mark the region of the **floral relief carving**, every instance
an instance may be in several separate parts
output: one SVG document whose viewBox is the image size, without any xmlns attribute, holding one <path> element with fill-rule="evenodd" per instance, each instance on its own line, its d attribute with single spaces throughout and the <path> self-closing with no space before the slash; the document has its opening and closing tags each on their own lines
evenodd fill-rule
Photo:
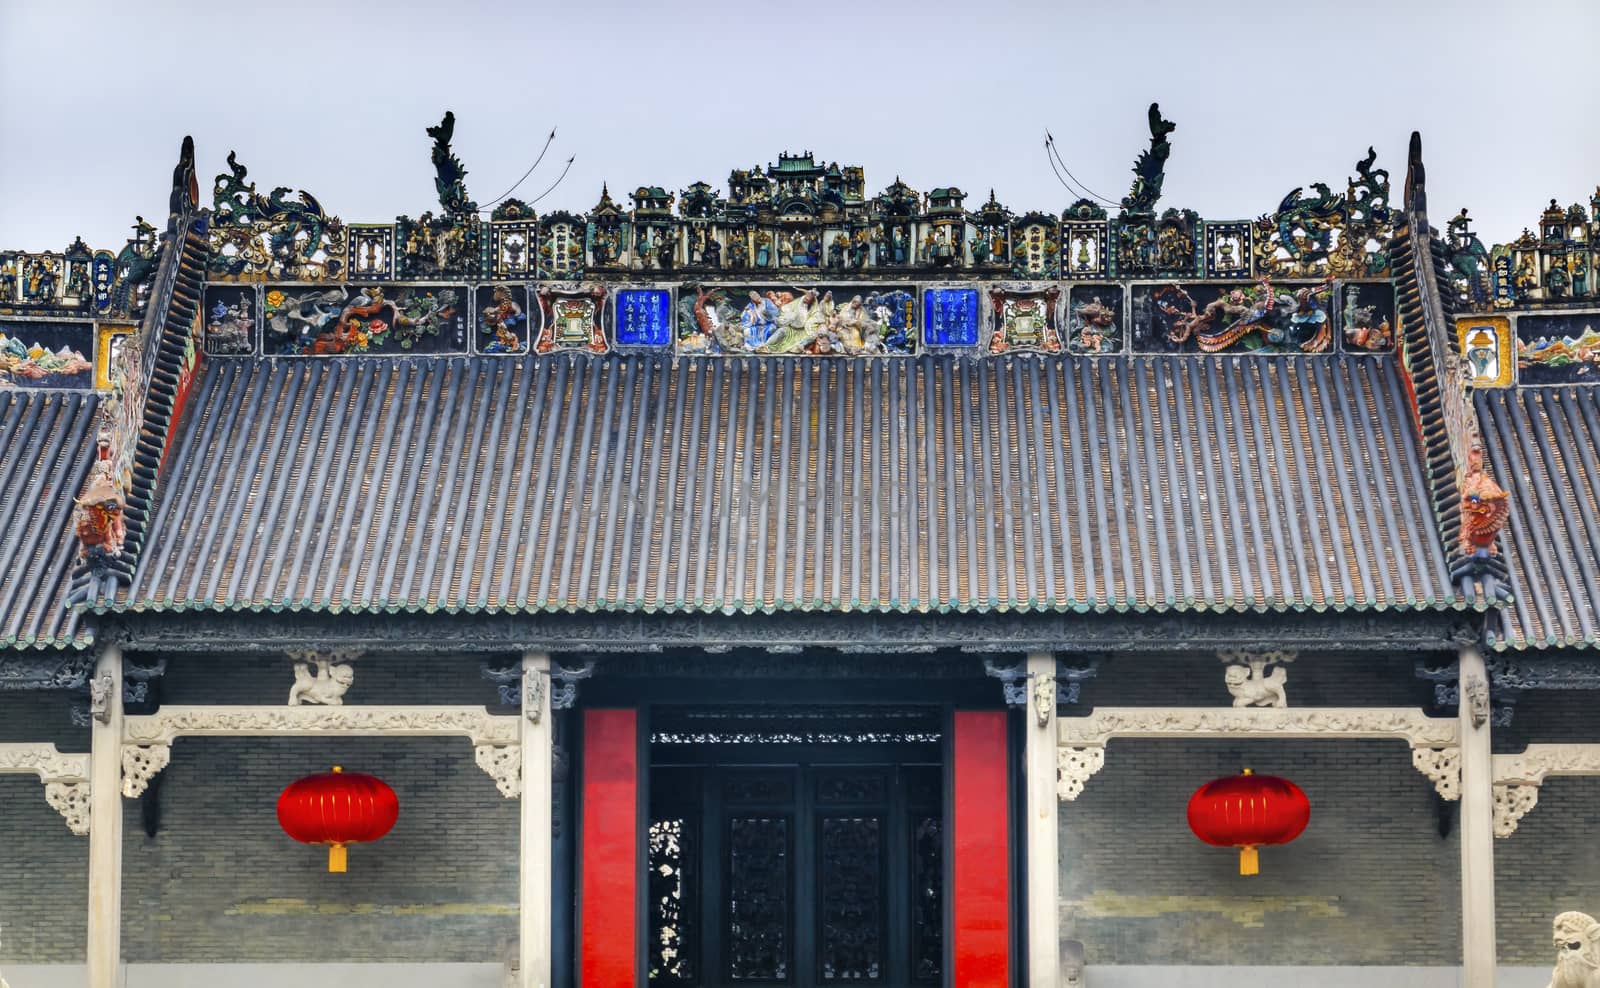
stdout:
<svg viewBox="0 0 1600 988">
<path fill-rule="evenodd" d="M 499 790 L 507 798 L 519 798 L 522 790 L 522 762 L 520 745 L 479 745 L 475 747 L 475 758 L 477 765 L 494 779 Z"/>
<path fill-rule="evenodd" d="M 53 743 L 0 743 L 0 774 L 34 774 L 44 783 L 46 802 L 63 816 L 73 833 L 83 837 L 90 830 L 88 813 L 90 757 L 88 753 L 61 753 Z"/>
<path fill-rule="evenodd" d="M 260 706 L 166 706 L 154 715 L 125 717 L 124 740 L 136 744 L 167 743 L 182 735 L 326 735 L 353 734 L 415 736 L 466 736 L 476 744 L 511 744 L 520 739 L 516 717 L 492 715 L 483 707 L 420 706 L 323 706 L 270 707 Z"/>
<path fill-rule="evenodd" d="M 514 770 L 505 769 L 507 746 L 516 752 L 520 737 L 518 717 L 493 715 L 481 707 L 418 706 L 414 707 L 380 706 L 166 706 L 153 715 L 124 718 L 123 792 L 129 799 L 143 793 L 152 777 L 168 764 L 172 740 L 185 735 L 235 736 L 458 736 L 468 738 L 477 748 L 479 765 L 496 778 L 502 792 L 514 797 L 520 790 L 520 753 Z M 503 772 L 510 771 L 517 777 L 511 792 Z M 498 753 L 491 761 L 500 771 L 485 763 L 485 750 Z"/>
<path fill-rule="evenodd" d="M 1072 747 L 1058 747 L 1057 784 L 1058 799 L 1069 801 L 1075 800 L 1081 793 L 1087 781 L 1104 767 L 1105 751 L 1104 746 Z"/>
<path fill-rule="evenodd" d="M 1114 737 L 1167 738 L 1230 736 L 1249 738 L 1392 738 L 1408 742 L 1413 750 L 1413 765 L 1431 780 L 1442 798 L 1459 799 L 1460 779 L 1459 725 L 1455 718 L 1435 718 L 1413 708 L 1291 708 L 1275 707 L 1189 708 L 1098 708 L 1087 716 L 1062 718 L 1057 721 L 1058 765 L 1058 793 L 1062 799 L 1075 799 L 1088 779 L 1104 765 L 1104 745 Z"/>
<path fill-rule="evenodd" d="M 45 788 L 45 801 L 62 815 L 72 833 L 79 836 L 88 835 L 90 827 L 90 783 L 85 781 L 75 782 L 47 782 Z"/>
<path fill-rule="evenodd" d="M 1506 838 L 1516 831 L 1521 818 L 1537 805 L 1539 789 L 1546 777 L 1553 775 L 1584 776 L 1600 776 L 1600 744 L 1530 744 L 1522 752 L 1493 755 L 1494 797 L 1494 829 L 1497 837 Z"/>
<path fill-rule="evenodd" d="M 1508 785 L 1496 784 L 1493 788 L 1493 827 L 1496 838 L 1508 837 L 1515 832 L 1521 819 L 1538 804 L 1539 785 L 1512 784 Z"/>
<path fill-rule="evenodd" d="M 122 789 L 124 797 L 135 798 L 144 793 L 151 779 L 170 763 L 170 743 L 159 743 L 152 745 L 124 745 L 121 750 L 122 762 Z"/>
<path fill-rule="evenodd" d="M 1432 781 L 1439 795 L 1446 800 L 1456 800 L 1460 798 L 1461 756 L 1460 747 L 1414 747 L 1412 751 L 1413 766 Z"/>
</svg>

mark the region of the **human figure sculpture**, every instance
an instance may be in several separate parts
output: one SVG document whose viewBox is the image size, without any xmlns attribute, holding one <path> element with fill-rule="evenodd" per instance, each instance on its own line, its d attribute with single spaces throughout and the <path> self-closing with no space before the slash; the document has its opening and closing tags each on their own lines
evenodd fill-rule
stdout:
<svg viewBox="0 0 1600 988">
<path fill-rule="evenodd" d="M 305 704 L 342 705 L 342 697 L 352 684 L 354 676 L 353 666 L 343 663 L 335 665 L 329 657 L 311 656 L 294 662 L 295 681 L 289 693 L 288 705 L 292 706 Z M 314 663 L 317 672 L 311 672 Z"/>
</svg>

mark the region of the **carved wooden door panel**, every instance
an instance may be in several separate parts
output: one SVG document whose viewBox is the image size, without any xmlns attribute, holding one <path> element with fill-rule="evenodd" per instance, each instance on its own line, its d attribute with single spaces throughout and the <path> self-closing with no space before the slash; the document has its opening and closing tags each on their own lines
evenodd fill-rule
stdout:
<svg viewBox="0 0 1600 988">
<path fill-rule="evenodd" d="M 648 966 L 651 985 L 720 988 L 743 985 L 805 988 L 849 984 L 904 987 L 941 984 L 943 955 L 942 772 L 939 765 L 915 760 L 864 761 L 885 752 L 830 751 L 821 759 L 785 747 L 762 745 L 698 765 L 658 766 L 652 769 L 649 841 Z"/>
</svg>

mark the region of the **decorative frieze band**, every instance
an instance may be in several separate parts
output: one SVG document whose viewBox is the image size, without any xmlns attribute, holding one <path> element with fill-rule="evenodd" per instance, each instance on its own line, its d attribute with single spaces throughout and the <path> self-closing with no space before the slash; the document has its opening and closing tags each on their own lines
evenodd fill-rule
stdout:
<svg viewBox="0 0 1600 988">
<path fill-rule="evenodd" d="M 59 751 L 53 743 L 0 743 L 0 774 L 34 774 L 44 784 L 47 803 L 61 814 L 72 832 L 80 837 L 89 833 L 89 781 L 90 757 L 89 753 L 66 753 Z"/>
<path fill-rule="evenodd" d="M 1523 817 L 1537 805 L 1540 788 L 1547 775 L 1600 776 L 1600 744 L 1530 744 L 1522 752 L 1493 755 L 1494 797 L 1494 830 L 1496 837 L 1505 838 L 1514 833 Z"/>
<path fill-rule="evenodd" d="M 516 716 L 497 716 L 480 707 L 422 706 L 164 706 L 156 714 L 124 717 L 122 758 L 124 795 L 131 798 L 143 793 L 151 778 L 170 762 L 170 744 L 179 736 L 439 736 L 468 738 L 476 748 L 478 764 L 494 777 L 502 792 L 515 797 L 521 784 L 506 781 L 507 748 L 514 752 L 521 738 Z M 494 758 L 485 757 L 484 750 L 501 753 Z"/>
<path fill-rule="evenodd" d="M 1460 776 L 1459 728 L 1454 718 L 1435 718 L 1413 708 L 1141 708 L 1098 708 L 1087 716 L 1058 719 L 1058 793 L 1063 800 L 1077 799 L 1087 781 L 1104 766 L 1104 747 L 1113 738 L 1190 738 L 1223 737 L 1271 739 L 1399 739 L 1413 747 L 1413 765 L 1431 780 L 1442 797 L 1453 800 L 1459 798 Z"/>
</svg>

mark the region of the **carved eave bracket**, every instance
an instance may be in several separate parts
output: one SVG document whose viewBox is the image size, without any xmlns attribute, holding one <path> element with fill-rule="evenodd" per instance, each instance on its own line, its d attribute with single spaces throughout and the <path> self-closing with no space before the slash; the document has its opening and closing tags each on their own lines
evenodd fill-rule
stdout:
<svg viewBox="0 0 1600 988">
<path fill-rule="evenodd" d="M 1089 780 L 1104 767 L 1106 745 L 1114 738 L 1358 739 L 1400 739 L 1411 745 L 1413 766 L 1431 780 L 1440 796 L 1450 801 L 1460 798 L 1459 726 L 1455 719 L 1430 717 L 1413 708 L 1139 708 L 1097 708 L 1087 716 L 1058 719 L 1058 794 L 1062 800 L 1076 800 Z"/>
<path fill-rule="evenodd" d="M 1493 824 L 1496 837 L 1507 838 L 1516 831 L 1521 819 L 1537 805 L 1540 787 L 1547 776 L 1600 776 L 1600 744 L 1530 744 L 1520 753 L 1493 755 Z"/>
<path fill-rule="evenodd" d="M 332 737 L 351 736 L 466 737 L 474 746 L 477 763 L 496 780 L 499 789 L 509 797 L 520 794 L 520 752 L 513 757 L 505 749 L 517 750 L 521 740 L 517 717 L 492 715 L 483 707 L 425 706 L 164 706 L 154 715 L 125 717 L 122 753 L 123 794 L 131 799 L 142 794 L 153 777 L 169 764 L 171 743 L 180 736 Z M 510 781 L 507 771 L 516 775 L 516 781 Z"/>
<path fill-rule="evenodd" d="M 89 834 L 90 757 L 89 753 L 62 753 L 51 743 L 0 743 L 0 774 L 34 774 L 44 784 L 46 802 L 62 816 L 72 833 L 81 836 Z"/>
</svg>

